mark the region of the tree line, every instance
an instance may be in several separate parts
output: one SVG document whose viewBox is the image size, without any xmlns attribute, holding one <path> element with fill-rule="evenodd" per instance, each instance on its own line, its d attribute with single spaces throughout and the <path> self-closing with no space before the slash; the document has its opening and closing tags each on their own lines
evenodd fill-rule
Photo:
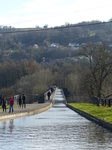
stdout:
<svg viewBox="0 0 112 150">
<path fill-rule="evenodd" d="M 112 73 L 112 49 L 110 46 L 103 44 L 99 44 L 97 45 L 90 43 L 89 44 L 85 46 L 79 50 L 80 58 L 81 59 L 72 58 L 60 59 L 56 60 L 53 62 L 38 64 L 35 60 L 23 60 L 22 59 L 20 63 L 10 62 L 5 62 L 0 64 L 0 92 L 6 96 L 9 96 L 11 93 L 16 94 L 20 93 L 18 94 L 26 93 L 28 98 L 28 101 L 32 102 L 32 95 L 38 94 L 40 95 L 44 93 L 46 91 L 53 85 L 55 85 L 63 89 L 65 93 L 67 100 L 67 101 L 71 102 L 80 101 L 87 101 L 91 102 L 91 97 L 93 96 L 104 97 L 110 97 L 112 94 L 112 88 L 111 84 L 112 80 L 111 81 Z"/>
</svg>

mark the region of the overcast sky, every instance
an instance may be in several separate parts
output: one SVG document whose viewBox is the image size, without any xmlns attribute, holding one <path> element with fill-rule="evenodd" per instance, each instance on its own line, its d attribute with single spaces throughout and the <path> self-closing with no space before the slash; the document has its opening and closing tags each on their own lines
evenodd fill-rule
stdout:
<svg viewBox="0 0 112 150">
<path fill-rule="evenodd" d="M 71 24 L 73 24 L 84 21 L 89 21 L 96 20 L 103 21 L 107 21 L 112 18 L 112 0 L 0 0 L 0 25 L 5 25 L 15 27 L 21 27 L 25 28 L 30 27 L 34 27 L 37 25 L 41 27 L 42 27 L 48 23 L 48 27 L 60 26 L 65 24 L 67 22 Z"/>
</svg>

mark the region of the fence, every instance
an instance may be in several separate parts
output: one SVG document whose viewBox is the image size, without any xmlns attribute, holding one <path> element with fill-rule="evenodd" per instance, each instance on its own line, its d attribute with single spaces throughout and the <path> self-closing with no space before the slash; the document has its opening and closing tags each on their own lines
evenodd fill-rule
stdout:
<svg viewBox="0 0 112 150">
<path fill-rule="evenodd" d="M 93 104 L 97 104 L 97 106 L 101 106 L 99 105 L 111 107 L 111 105 L 112 99 L 110 98 L 99 98 L 95 96 L 92 97 L 93 103 Z"/>
</svg>

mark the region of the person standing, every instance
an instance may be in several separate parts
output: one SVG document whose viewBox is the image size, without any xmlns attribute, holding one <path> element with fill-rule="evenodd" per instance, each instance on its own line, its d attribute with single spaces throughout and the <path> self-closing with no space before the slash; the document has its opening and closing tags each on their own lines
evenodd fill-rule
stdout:
<svg viewBox="0 0 112 150">
<path fill-rule="evenodd" d="M 2 107 L 2 98 L 3 96 L 1 94 L 0 99 L 0 104 Z"/>
<path fill-rule="evenodd" d="M 6 113 L 6 98 L 5 100 L 3 96 L 1 100 L 2 102 L 2 108 L 4 113 L 4 109 Z"/>
<path fill-rule="evenodd" d="M 7 102 L 7 98 L 5 96 L 4 101 L 4 107 L 6 113 Z"/>
<path fill-rule="evenodd" d="M 26 108 L 26 98 L 25 94 L 23 94 L 22 99 L 23 100 L 22 107 L 23 109 L 23 107 Z"/>
<path fill-rule="evenodd" d="M 19 106 L 21 109 L 22 99 L 21 94 L 19 97 Z"/>
<path fill-rule="evenodd" d="M 9 113 L 10 113 L 12 109 L 12 114 L 14 111 L 14 107 L 13 109 L 14 101 L 14 97 L 11 96 L 9 100 L 10 107 L 9 108 Z"/>
</svg>

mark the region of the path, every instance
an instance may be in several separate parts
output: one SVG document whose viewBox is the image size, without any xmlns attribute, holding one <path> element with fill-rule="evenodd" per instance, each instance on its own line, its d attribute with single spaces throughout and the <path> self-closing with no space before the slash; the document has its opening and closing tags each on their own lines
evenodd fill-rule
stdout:
<svg viewBox="0 0 112 150">
<path fill-rule="evenodd" d="M 8 108 L 6 113 L 2 111 L 2 108 L 0 111 L 0 120 L 9 119 L 13 118 L 20 117 L 24 116 L 29 115 L 37 114 L 47 110 L 52 107 L 52 104 L 48 102 L 49 103 L 42 103 L 40 104 L 36 103 L 32 104 L 28 104 L 27 103 L 26 108 L 21 109 L 23 108 L 14 108 L 14 112 L 13 113 L 9 113 L 9 112 Z"/>
</svg>

